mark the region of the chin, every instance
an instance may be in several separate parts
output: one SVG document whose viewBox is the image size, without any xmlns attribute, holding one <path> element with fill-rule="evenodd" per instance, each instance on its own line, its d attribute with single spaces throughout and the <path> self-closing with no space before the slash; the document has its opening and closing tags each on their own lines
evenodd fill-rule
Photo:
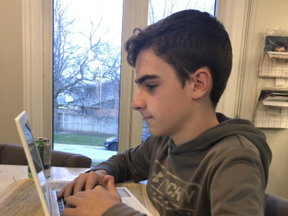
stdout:
<svg viewBox="0 0 288 216">
<path fill-rule="evenodd" d="M 150 135 L 155 136 L 153 137 L 158 137 L 167 136 L 167 135 L 160 131 L 153 130 L 149 128 L 148 127 Z"/>
</svg>

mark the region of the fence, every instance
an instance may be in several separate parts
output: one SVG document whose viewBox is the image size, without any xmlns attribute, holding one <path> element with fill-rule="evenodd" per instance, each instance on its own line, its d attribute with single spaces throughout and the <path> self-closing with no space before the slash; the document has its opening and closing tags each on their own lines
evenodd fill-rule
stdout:
<svg viewBox="0 0 288 216">
<path fill-rule="evenodd" d="M 58 113 L 58 123 L 57 121 L 58 130 L 64 132 L 78 132 L 85 133 L 104 134 L 118 134 L 118 117 L 95 117 L 93 118 L 74 114 L 66 113 Z"/>
<path fill-rule="evenodd" d="M 99 134 L 104 135 L 102 134 L 114 135 L 118 134 L 118 117 L 93 117 L 95 118 L 90 117 L 82 116 L 78 114 L 64 113 L 58 113 L 58 123 L 57 121 L 58 130 L 62 132 L 73 132 L 88 133 Z M 144 120 L 143 123 L 143 128 L 142 132 L 145 133 L 149 133 L 148 127 Z"/>
</svg>

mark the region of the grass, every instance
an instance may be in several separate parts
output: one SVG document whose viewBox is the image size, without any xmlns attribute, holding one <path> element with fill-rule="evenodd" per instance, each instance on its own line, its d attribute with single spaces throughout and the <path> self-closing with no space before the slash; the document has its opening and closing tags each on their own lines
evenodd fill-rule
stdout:
<svg viewBox="0 0 288 216">
<path fill-rule="evenodd" d="M 101 163 L 102 162 L 92 162 L 91 166 L 95 166 Z"/>
<path fill-rule="evenodd" d="M 55 132 L 54 137 L 54 143 L 68 144 L 75 145 L 79 145 L 98 146 L 102 146 L 104 145 L 104 141 L 108 138 L 112 136 L 110 135 L 100 135 L 102 136 L 88 135 L 70 134 L 64 134 L 60 133 L 56 134 Z"/>
</svg>

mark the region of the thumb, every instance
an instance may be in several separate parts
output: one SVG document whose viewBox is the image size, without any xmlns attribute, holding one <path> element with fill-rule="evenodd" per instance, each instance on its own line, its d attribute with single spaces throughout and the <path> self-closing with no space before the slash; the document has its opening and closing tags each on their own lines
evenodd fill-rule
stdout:
<svg viewBox="0 0 288 216">
<path fill-rule="evenodd" d="M 114 177 L 110 179 L 109 180 L 107 184 L 107 190 L 112 193 L 118 196 L 119 196 L 115 185 L 114 182 Z"/>
</svg>

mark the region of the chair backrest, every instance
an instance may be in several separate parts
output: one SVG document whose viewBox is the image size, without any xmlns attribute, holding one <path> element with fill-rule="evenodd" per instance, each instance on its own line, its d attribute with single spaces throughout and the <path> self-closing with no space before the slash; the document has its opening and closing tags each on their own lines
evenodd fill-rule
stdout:
<svg viewBox="0 0 288 216">
<path fill-rule="evenodd" d="M 0 164 L 17 165 L 26 165 L 28 164 L 27 161 L 24 151 L 23 147 L 21 145 L 11 144 L 0 144 Z"/>
<path fill-rule="evenodd" d="M 266 193 L 265 204 L 265 216 L 288 216 L 288 199 L 287 199 L 277 196 L 269 194 Z"/>
<path fill-rule="evenodd" d="M 70 153 L 66 152 L 52 150 L 51 155 L 51 166 L 66 167 L 73 167 L 90 168 L 92 161 L 89 157 L 79 154 Z M 17 165 L 28 165 L 27 160 L 24 151 L 23 147 L 21 145 L 11 144 L 1 144 L 0 142 L 0 164 Z"/>
<path fill-rule="evenodd" d="M 81 155 L 82 154 L 77 154 L 65 152 L 52 150 L 51 159 L 51 166 L 66 167 L 75 167 L 90 168 L 91 166 L 92 161 L 89 157 Z"/>
</svg>

